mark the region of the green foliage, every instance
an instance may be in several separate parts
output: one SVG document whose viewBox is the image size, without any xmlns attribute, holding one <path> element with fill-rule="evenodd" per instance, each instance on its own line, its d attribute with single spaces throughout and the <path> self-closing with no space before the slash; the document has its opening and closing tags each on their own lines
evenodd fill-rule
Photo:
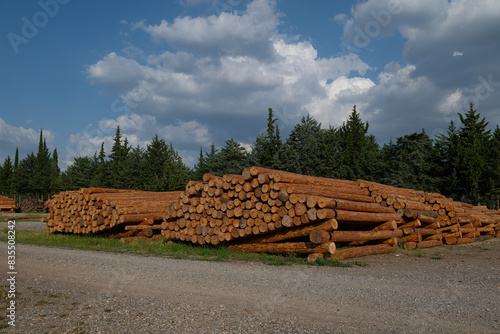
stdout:
<svg viewBox="0 0 500 334">
<path fill-rule="evenodd" d="M 75 157 L 72 165 L 68 167 L 66 171 L 62 173 L 61 178 L 61 185 L 63 185 L 65 190 L 77 190 L 83 187 L 88 187 L 92 184 L 96 171 L 98 167 L 98 162 L 96 157 L 92 158 L 85 156 L 87 157 Z"/>
<path fill-rule="evenodd" d="M 13 167 L 12 162 L 10 156 L 6 156 L 8 157 L 5 159 L 3 164 L 0 169 L 0 193 L 7 194 L 5 195 L 10 195 L 13 191 Z"/>
<path fill-rule="evenodd" d="M 435 177 L 438 158 L 436 149 L 433 145 L 432 139 L 422 129 L 422 133 L 415 133 L 397 138 L 397 144 L 391 142 L 383 146 L 381 155 L 385 164 L 385 174 L 382 180 L 383 184 L 432 192 L 437 191 L 439 184 L 439 180 Z"/>
<path fill-rule="evenodd" d="M 106 158 L 104 147 L 104 143 L 102 142 L 100 152 L 98 156 L 94 156 L 95 165 L 91 172 L 90 179 L 90 183 L 82 187 L 87 187 L 91 186 L 95 187 L 110 188 L 112 187 L 111 168 L 110 163 Z M 76 157 L 75 162 L 76 164 Z"/>
<path fill-rule="evenodd" d="M 270 107 L 268 110 L 267 129 L 266 134 L 258 134 L 257 138 L 252 151 L 252 158 L 255 160 L 256 164 L 263 167 L 272 168 L 274 164 L 274 159 L 277 153 L 280 149 L 282 145 L 280 135 L 279 128 L 276 122 L 278 119 L 274 117 L 274 112 Z"/>
<path fill-rule="evenodd" d="M 152 141 L 146 148 L 142 165 L 142 172 L 141 177 L 144 190 L 153 191 L 165 191 L 182 190 L 187 182 L 189 177 L 189 169 L 183 163 L 181 158 L 170 143 L 168 146 L 163 139 L 160 139 L 156 134 Z"/>
<path fill-rule="evenodd" d="M 309 115 L 302 117 L 301 122 L 294 127 L 285 143 L 277 153 L 275 158 L 274 165 L 277 169 L 281 169 L 286 171 L 308 175 L 324 175 L 325 171 L 323 169 L 324 165 L 322 163 L 324 155 L 323 135 L 323 131 L 319 122 Z"/>
<path fill-rule="evenodd" d="M 57 149 L 54 149 L 54 151 L 52 155 L 51 167 L 50 182 L 50 192 L 53 194 L 58 193 L 60 190 L 59 177 L 60 179 L 60 170 L 58 164 L 58 156 Z"/>
<path fill-rule="evenodd" d="M 47 147 L 46 141 L 43 137 L 43 132 L 41 129 L 40 135 L 38 151 L 36 157 L 35 167 L 33 171 L 32 177 L 29 181 L 30 183 L 30 187 L 35 194 L 44 196 L 46 197 L 50 192 L 50 186 L 51 164 L 51 159 L 49 151 Z"/>
<path fill-rule="evenodd" d="M 485 129 L 488 124 L 484 118 L 480 119 L 480 115 L 473 109 L 473 105 L 471 102 L 469 111 L 465 115 L 459 114 L 460 119 L 463 125 L 458 134 L 459 138 L 458 145 L 459 177 L 460 184 L 462 185 L 462 194 L 470 201 L 477 202 L 478 206 L 480 204 L 481 196 L 485 193 L 486 187 L 484 175 L 486 171 L 484 167 L 487 163 L 488 144 L 489 144 L 491 131 Z"/>
</svg>

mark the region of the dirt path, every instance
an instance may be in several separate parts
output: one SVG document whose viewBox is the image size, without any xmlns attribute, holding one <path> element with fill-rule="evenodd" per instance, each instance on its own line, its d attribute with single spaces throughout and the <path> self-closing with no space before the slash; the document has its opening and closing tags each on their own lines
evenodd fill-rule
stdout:
<svg viewBox="0 0 500 334">
<path fill-rule="evenodd" d="M 399 253 L 364 258 L 369 267 L 340 268 L 299 266 L 287 267 L 266 266 L 262 264 L 205 262 L 63 249 L 17 244 L 18 274 L 17 278 L 18 302 L 16 329 L 7 328 L 6 332 L 33 333 L 323 333 L 500 333 L 500 238 L 473 244 L 422 250 L 423 257 Z M 1 278 L 4 283 L 7 270 L 6 260 L 2 260 L 0 267 Z M 6 255 L 6 243 L 0 243 L 0 252 Z"/>
</svg>

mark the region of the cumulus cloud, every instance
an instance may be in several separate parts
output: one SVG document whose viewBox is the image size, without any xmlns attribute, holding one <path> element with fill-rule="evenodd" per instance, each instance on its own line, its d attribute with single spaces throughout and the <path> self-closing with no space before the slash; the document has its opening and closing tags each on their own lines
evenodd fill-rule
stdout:
<svg viewBox="0 0 500 334">
<path fill-rule="evenodd" d="M 208 17 L 178 17 L 171 23 L 165 20 L 157 25 L 148 25 L 142 24 L 142 28 L 148 33 L 155 42 L 166 42 L 177 50 L 191 52 L 201 56 L 238 55 L 250 55 L 262 58 L 272 57 L 272 45 L 270 39 L 274 33 L 279 20 L 274 9 L 274 4 L 266 0 L 256 0 L 249 4 L 244 14 L 222 12 L 220 15 L 212 15 Z"/>
<path fill-rule="evenodd" d="M 476 1 L 468 0 L 426 0 L 422 1 L 400 0 L 368 0 L 353 7 L 349 19 L 342 21 L 344 30 L 343 41 L 361 49 L 380 39 L 398 33 L 405 41 L 402 56 L 408 65 L 401 68 L 386 68 L 379 75 L 380 82 L 367 93 L 369 101 L 366 112 L 369 116 L 373 115 L 372 128 L 379 134 L 383 131 L 402 134 L 406 131 L 418 131 L 422 128 L 445 128 L 451 119 L 456 118 L 457 112 L 467 111 L 469 102 L 473 102 L 481 113 L 493 122 L 498 119 L 498 106 L 500 83 L 500 66 L 497 59 L 500 52 L 498 40 L 500 3 L 487 0 Z M 392 132 L 391 128 L 395 130 L 398 123 L 401 131 Z"/>
<path fill-rule="evenodd" d="M 12 160 L 14 158 L 14 154 L 17 146 L 19 149 L 19 154 L 21 159 L 27 154 L 32 152 L 37 153 L 40 136 L 40 130 L 35 130 L 32 128 L 19 127 L 8 124 L 0 117 L 0 156 L 5 157 L 10 154 Z M 55 137 L 53 132 L 48 130 L 43 130 L 43 136 L 46 141 L 49 148 L 53 148 L 54 137 Z"/>
<path fill-rule="evenodd" d="M 256 0 L 249 3 L 246 10 L 203 17 L 179 17 L 170 21 L 164 20 L 155 24 L 137 23 L 136 28 L 145 31 L 163 51 L 149 55 L 130 45 L 123 54 L 112 52 L 86 69 L 87 76 L 92 83 L 103 85 L 114 91 L 130 111 L 113 119 L 102 119 L 99 124 L 101 142 L 118 124 L 126 134 L 137 136 L 137 142 L 145 144 L 156 133 L 179 149 L 186 161 L 194 161 L 200 146 L 206 148 L 213 142 L 220 147 L 227 138 L 233 138 L 247 147 L 264 128 L 268 107 L 275 109 L 284 136 L 308 112 L 326 126 L 343 124 L 355 103 L 363 119 L 370 122 L 370 130 L 380 142 L 426 128 L 432 133 L 433 129 L 446 128 L 451 116 L 450 108 L 462 112 L 469 99 L 480 104 L 492 122 L 500 116 L 494 102 L 498 99 L 500 72 L 495 72 L 499 65 L 492 61 L 499 43 L 492 43 L 494 33 L 500 30 L 493 14 L 498 5 L 494 2 L 462 0 L 426 0 L 417 2 L 408 0 L 370 0 L 356 4 L 349 14 L 339 13 L 332 19 L 343 26 L 343 41 L 360 48 L 398 33 L 406 40 L 402 54 L 406 63 L 389 62 L 381 71 L 371 67 L 356 53 L 320 58 L 314 44 L 279 33 L 282 15 L 274 1 Z M 194 5 L 203 1 L 186 1 L 184 5 Z M 458 26 L 464 29 L 462 37 L 454 28 Z M 73 140 L 87 140 L 83 136 Z"/>
<path fill-rule="evenodd" d="M 249 4 L 244 12 L 223 13 L 206 17 L 180 17 L 171 22 L 163 21 L 156 25 L 138 24 L 154 41 L 172 46 L 173 50 L 147 56 L 144 63 L 112 53 L 88 68 L 87 75 L 92 82 L 102 84 L 119 93 L 123 101 L 132 113 L 110 120 L 102 120 L 99 124 L 102 129 L 110 129 L 120 125 L 123 131 L 136 133 L 143 138 L 149 130 L 149 136 L 156 132 L 166 140 L 173 142 L 175 147 L 196 152 L 199 147 L 208 147 L 212 141 L 221 146 L 227 138 L 233 137 L 249 144 L 264 125 L 268 107 L 276 110 L 284 131 L 288 131 L 303 115 L 310 113 L 323 118 L 322 113 L 329 115 L 328 122 L 332 119 L 338 120 L 346 115 L 344 108 L 355 99 L 348 100 L 347 96 L 356 96 L 371 81 L 358 77 L 350 78 L 352 74 L 364 75 L 372 69 L 356 55 L 321 58 L 312 44 L 298 40 L 293 41 L 277 32 L 281 16 L 274 1 L 255 0 Z M 339 96 L 347 97 L 342 105 L 336 104 L 333 100 Z M 320 110 L 320 106 L 326 106 L 329 110 Z M 117 79 L 113 77 L 113 71 L 117 71 Z"/>
</svg>

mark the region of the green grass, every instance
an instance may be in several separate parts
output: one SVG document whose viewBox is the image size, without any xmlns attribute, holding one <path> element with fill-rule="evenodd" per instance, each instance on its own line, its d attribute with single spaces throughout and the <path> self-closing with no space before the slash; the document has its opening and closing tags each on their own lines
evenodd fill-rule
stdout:
<svg viewBox="0 0 500 334">
<path fill-rule="evenodd" d="M 99 236 L 66 234 L 50 234 L 42 232 L 22 230 L 16 231 L 16 243 L 20 243 L 85 250 L 135 254 L 147 256 L 160 256 L 178 259 L 185 259 L 222 262 L 232 261 L 253 262 L 259 262 L 269 265 L 281 266 L 288 265 L 308 264 L 305 258 L 295 254 L 279 255 L 263 253 L 253 253 L 231 250 L 223 246 L 199 245 L 180 242 L 168 243 L 164 240 L 133 241 L 123 244 L 120 239 Z M 368 265 L 364 262 L 352 261 L 345 262 L 340 260 L 319 260 L 321 261 L 311 264 L 317 266 L 325 266 L 348 267 L 357 266 L 364 267 Z M 0 241 L 7 241 L 7 227 L 0 234 Z"/>
</svg>

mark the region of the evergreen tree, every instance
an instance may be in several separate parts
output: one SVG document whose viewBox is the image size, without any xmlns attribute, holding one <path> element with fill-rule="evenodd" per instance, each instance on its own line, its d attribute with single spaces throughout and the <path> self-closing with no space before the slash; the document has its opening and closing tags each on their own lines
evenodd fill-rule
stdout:
<svg viewBox="0 0 500 334">
<path fill-rule="evenodd" d="M 397 138 L 397 142 L 395 145 L 392 141 L 383 147 L 383 155 L 387 168 L 382 182 L 389 185 L 400 187 L 432 192 L 436 191 L 439 184 L 436 176 L 436 170 L 437 152 L 430 138 L 423 129 L 421 133 L 415 133 Z"/>
<path fill-rule="evenodd" d="M 13 167 L 12 162 L 10 156 L 7 156 L 0 170 L 0 193 L 1 193 L 7 196 L 11 196 L 14 191 L 13 186 Z"/>
<path fill-rule="evenodd" d="M 142 175 L 143 161 L 144 150 L 138 146 L 135 148 L 131 149 L 127 156 L 124 164 L 124 168 L 122 172 L 122 188 L 129 189 L 143 190 L 144 186 L 141 179 Z"/>
<path fill-rule="evenodd" d="M 250 159 L 249 155 L 245 149 L 238 143 L 232 138 L 226 141 L 225 144 L 217 155 L 216 160 L 217 166 L 217 170 L 216 175 L 235 174 L 241 174 L 244 169 L 250 167 Z"/>
<path fill-rule="evenodd" d="M 106 156 L 104 148 L 104 141 L 101 145 L 99 156 L 95 156 L 96 166 L 95 171 L 93 172 L 91 184 L 94 187 L 112 188 L 113 187 L 112 183 L 110 165 L 109 161 L 106 160 Z"/>
<path fill-rule="evenodd" d="M 203 175 L 208 172 L 207 166 L 206 159 L 203 152 L 203 148 L 200 148 L 200 152 L 199 154 L 198 161 L 194 166 L 192 176 L 193 179 L 198 181 L 202 181 L 203 179 Z"/>
<path fill-rule="evenodd" d="M 47 196 L 50 192 L 51 159 L 49 151 L 47 147 L 45 139 L 43 137 L 43 130 L 41 130 L 40 135 L 38 151 L 36 157 L 36 162 L 31 181 L 30 187 L 34 193 L 42 197 Z"/>
<path fill-rule="evenodd" d="M 462 191 L 459 182 L 458 176 L 459 167 L 458 146 L 459 139 L 456 127 L 453 121 L 451 121 L 446 134 L 441 134 L 436 137 L 435 142 L 435 147 L 437 151 L 439 162 L 436 167 L 436 170 L 439 176 L 440 184 L 438 187 L 441 193 L 445 195 L 458 200 Z"/>
<path fill-rule="evenodd" d="M 278 169 L 302 174 L 320 176 L 324 176 L 325 172 L 325 159 L 324 131 L 321 130 L 321 124 L 309 115 L 302 117 L 301 122 L 294 127 L 285 143 L 282 146 L 275 158 L 274 166 Z"/>
<path fill-rule="evenodd" d="M 127 158 L 130 151 L 130 147 L 128 143 L 128 139 L 125 137 L 122 144 L 122 136 L 121 131 L 119 126 L 117 126 L 113 145 L 111 151 L 109 164 L 110 174 L 110 178 L 109 185 L 114 188 L 127 188 L 128 181 L 124 175 L 124 171 L 126 167 Z"/>
<path fill-rule="evenodd" d="M 19 163 L 19 151 L 17 146 L 16 148 L 14 164 L 14 167 L 13 172 L 16 173 L 17 169 L 18 171 Z"/>
<path fill-rule="evenodd" d="M 33 176 L 36 164 L 36 158 L 34 154 L 30 152 L 27 157 L 20 161 L 18 167 L 17 172 L 14 176 L 15 183 L 14 188 L 17 194 L 28 194 L 30 197 L 34 195 L 33 189 L 30 186 L 32 183 Z"/>
<path fill-rule="evenodd" d="M 50 185 L 50 190 L 52 194 L 58 193 L 60 190 L 59 180 L 60 174 L 60 170 L 58 164 L 58 156 L 57 149 L 54 149 L 52 156 L 51 166 Z"/>
<path fill-rule="evenodd" d="M 205 168 L 205 172 L 210 174 L 222 176 L 223 174 L 220 173 L 218 163 L 218 151 L 215 147 L 215 143 L 214 145 L 213 141 L 210 147 L 210 151 L 206 153 L 204 160 Z"/>
<path fill-rule="evenodd" d="M 61 190 L 77 190 L 81 188 L 86 188 L 92 186 L 92 182 L 94 181 L 94 175 L 98 166 L 98 160 L 95 154 L 93 158 L 87 156 L 85 157 L 75 157 L 72 165 L 68 167 L 66 171 L 62 173 L 61 178 Z"/>
<path fill-rule="evenodd" d="M 491 203 L 491 207 L 500 210 L 500 127 L 497 125 L 495 129 L 491 140 L 490 149 L 490 154 L 488 155 L 490 158 L 489 171 L 489 175 L 491 175 L 491 187 L 490 191 Z"/>
<path fill-rule="evenodd" d="M 373 179 L 374 175 L 379 168 L 377 165 L 379 160 L 378 153 L 379 148 L 374 136 L 368 134 L 368 130 L 369 126 L 368 122 L 364 123 L 356 109 L 356 105 L 354 105 L 351 114 L 346 122 L 339 128 L 340 136 L 340 153 L 338 159 L 342 162 L 339 166 L 340 170 L 337 176 L 344 179 L 355 180 L 359 178 L 366 179 Z"/>
<path fill-rule="evenodd" d="M 154 191 L 165 191 L 164 182 L 164 162 L 167 150 L 167 146 L 164 140 L 159 138 L 156 133 L 155 136 L 147 147 L 146 150 L 143 163 L 143 182 L 145 190 Z"/>
<path fill-rule="evenodd" d="M 279 129 L 277 123 L 276 125 L 277 118 L 274 118 L 274 112 L 270 107 L 268 110 L 267 128 L 266 135 L 260 134 L 257 137 L 252 152 L 252 157 L 258 165 L 269 168 L 273 167 L 274 159 L 282 144 Z"/>
<path fill-rule="evenodd" d="M 459 114 L 459 118 L 463 124 L 458 133 L 458 158 L 459 164 L 458 175 L 460 184 L 462 187 L 461 192 L 467 201 L 480 205 L 482 196 L 489 191 L 490 186 L 489 178 L 486 174 L 485 166 L 487 165 L 488 144 L 490 144 L 491 130 L 485 130 L 488 124 L 473 107 L 471 102 L 470 108 L 465 115 Z"/>
<path fill-rule="evenodd" d="M 171 143 L 167 148 L 166 155 L 164 158 L 164 167 L 163 174 L 164 183 L 163 187 L 168 191 L 181 190 L 185 189 L 186 184 L 189 181 L 190 171 L 188 167 L 184 165 L 182 159 Z"/>
</svg>

